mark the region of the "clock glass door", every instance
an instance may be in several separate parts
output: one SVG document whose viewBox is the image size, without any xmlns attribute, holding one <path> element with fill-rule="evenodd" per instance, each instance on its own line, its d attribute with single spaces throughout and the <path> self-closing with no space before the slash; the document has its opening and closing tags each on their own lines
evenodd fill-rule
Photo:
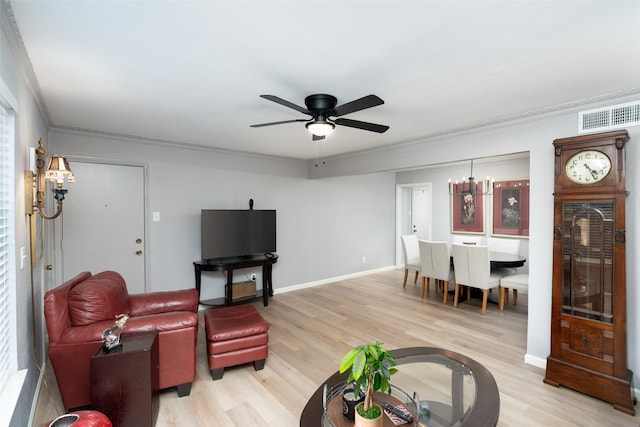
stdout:
<svg viewBox="0 0 640 427">
<path fill-rule="evenodd" d="M 611 201 L 594 202 L 566 201 L 562 203 L 563 239 L 562 246 L 563 256 L 562 313 L 606 323 L 613 323 L 613 297 L 614 221 L 615 203 Z"/>
</svg>

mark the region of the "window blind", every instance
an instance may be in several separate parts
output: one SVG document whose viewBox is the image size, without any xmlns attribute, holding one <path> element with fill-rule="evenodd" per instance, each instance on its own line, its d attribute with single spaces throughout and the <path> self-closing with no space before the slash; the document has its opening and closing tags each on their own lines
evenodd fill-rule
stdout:
<svg viewBox="0 0 640 427">
<path fill-rule="evenodd" d="M 15 314 L 13 310 L 13 304 L 15 288 L 15 275 L 13 262 L 15 245 L 14 238 L 14 175 L 13 171 L 14 121 L 13 111 L 0 97 L 0 390 L 3 390 L 10 375 L 17 370 L 15 363 L 16 356 L 15 351 Z"/>
</svg>

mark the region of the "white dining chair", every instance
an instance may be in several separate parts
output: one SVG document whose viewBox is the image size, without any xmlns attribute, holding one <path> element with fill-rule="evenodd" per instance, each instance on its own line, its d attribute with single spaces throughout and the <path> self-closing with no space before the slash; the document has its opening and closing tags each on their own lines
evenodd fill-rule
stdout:
<svg viewBox="0 0 640 427">
<path fill-rule="evenodd" d="M 454 297 L 454 307 L 457 307 L 459 294 L 462 286 L 467 286 L 467 299 L 470 300 L 470 288 L 474 288 L 481 289 L 483 294 L 482 301 L 482 315 L 486 314 L 489 289 L 499 288 L 499 308 L 502 310 L 503 293 L 500 284 L 501 275 L 491 272 L 488 246 L 483 246 L 461 245 L 453 244 L 453 252 L 456 283 Z"/>
<path fill-rule="evenodd" d="M 431 249 L 432 275 L 436 285 L 436 290 L 443 289 L 444 294 L 442 303 L 447 304 L 448 294 L 449 290 L 455 290 L 455 275 L 453 266 L 451 264 L 450 252 L 448 242 L 430 242 Z"/>
<path fill-rule="evenodd" d="M 483 237 L 479 236 L 463 236 L 455 235 L 453 243 L 455 244 L 476 245 L 482 245 L 483 243 Z"/>
<path fill-rule="evenodd" d="M 412 234 L 413 235 L 405 235 L 401 236 L 402 248 L 404 267 L 403 289 L 406 285 L 409 270 L 415 271 L 414 284 L 416 284 L 421 269 L 420 260 L 420 254 L 418 240 L 417 236 Z"/>
<path fill-rule="evenodd" d="M 488 243 L 489 251 L 494 252 L 500 252 L 512 254 L 519 255 L 520 253 L 521 240 L 513 238 L 502 238 L 488 237 Z"/>
<path fill-rule="evenodd" d="M 521 241 L 520 239 L 506 238 L 498 238 L 490 237 L 488 240 L 489 252 L 499 252 L 517 255 L 520 255 Z M 511 267 L 503 267 L 501 268 L 495 268 L 491 270 L 498 275 L 506 276 L 518 274 L 518 269 Z M 509 303 L 509 292 L 508 289 L 505 293 L 505 303 Z M 514 298 L 518 298 L 517 297 L 514 293 Z M 518 292 L 515 289 L 514 292 Z"/>
<path fill-rule="evenodd" d="M 455 282 L 454 307 L 458 306 L 457 305 L 458 294 L 460 290 L 459 285 L 463 286 L 467 286 L 470 282 L 467 250 L 469 246 L 461 243 L 453 243 L 451 246 L 455 275 Z"/>
<path fill-rule="evenodd" d="M 518 292 L 524 294 L 528 294 L 529 276 L 528 274 L 516 274 L 504 276 L 500 279 L 500 283 L 503 290 L 503 295 L 504 301 L 502 301 L 502 306 L 508 305 L 509 301 L 509 289 L 513 290 L 513 305 L 516 305 L 517 301 Z"/>
<path fill-rule="evenodd" d="M 433 270 L 432 255 L 431 242 L 423 240 L 419 240 L 420 266 L 421 264 L 421 292 L 420 297 L 424 299 L 425 291 L 425 286 L 427 295 L 429 294 L 430 290 L 430 280 L 433 276 Z"/>
</svg>

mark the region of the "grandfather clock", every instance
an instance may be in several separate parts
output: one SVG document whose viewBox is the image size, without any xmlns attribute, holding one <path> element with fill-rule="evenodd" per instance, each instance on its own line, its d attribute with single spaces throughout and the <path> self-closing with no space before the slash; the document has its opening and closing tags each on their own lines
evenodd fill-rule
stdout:
<svg viewBox="0 0 640 427">
<path fill-rule="evenodd" d="M 635 400 L 632 389 L 632 371 L 627 368 L 627 346 L 625 248 L 625 145 L 629 139 L 627 131 L 623 130 L 554 140 L 555 156 L 552 302 L 551 329 L 551 352 L 548 357 L 544 382 L 556 386 L 564 386 L 612 403 L 616 409 L 634 415 Z"/>
</svg>

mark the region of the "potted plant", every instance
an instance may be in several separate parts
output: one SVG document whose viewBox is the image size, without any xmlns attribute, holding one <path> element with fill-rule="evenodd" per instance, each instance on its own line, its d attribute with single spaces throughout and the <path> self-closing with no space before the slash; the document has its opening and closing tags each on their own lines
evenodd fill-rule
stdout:
<svg viewBox="0 0 640 427">
<path fill-rule="evenodd" d="M 383 422 L 382 415 L 382 408 L 373 402 L 373 396 L 376 391 L 391 393 L 390 382 L 390 377 L 398 371 L 394 367 L 396 363 L 392 355 L 383 346 L 378 340 L 375 344 L 367 344 L 354 347 L 345 354 L 340 364 L 340 374 L 350 369 L 347 381 L 354 383 L 354 389 L 356 393 L 366 389 L 364 401 L 356 405 L 355 426 L 382 426 Z"/>
</svg>

